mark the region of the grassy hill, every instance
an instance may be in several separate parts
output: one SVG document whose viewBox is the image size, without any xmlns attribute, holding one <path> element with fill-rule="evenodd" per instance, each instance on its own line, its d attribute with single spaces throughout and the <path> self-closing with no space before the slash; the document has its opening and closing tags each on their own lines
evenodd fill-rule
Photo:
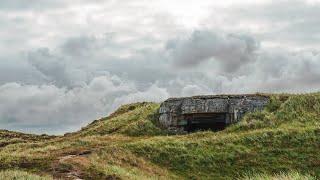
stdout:
<svg viewBox="0 0 320 180">
<path fill-rule="evenodd" d="M 157 126 L 156 115 L 159 105 L 155 103 L 136 103 L 123 106 L 108 117 L 95 121 L 80 131 L 56 137 L 29 135 L 6 131 L 0 131 L 0 170 L 0 178 L 9 174 L 13 177 L 29 177 L 41 179 L 50 179 L 54 178 L 73 179 L 77 178 L 88 179 L 236 179 L 275 179 L 279 178 L 296 179 L 320 179 L 320 93 L 292 95 L 285 94 L 277 95 L 270 95 L 272 99 L 264 111 L 247 114 L 241 122 L 219 132 L 198 132 L 190 134 L 173 135 Z"/>
</svg>

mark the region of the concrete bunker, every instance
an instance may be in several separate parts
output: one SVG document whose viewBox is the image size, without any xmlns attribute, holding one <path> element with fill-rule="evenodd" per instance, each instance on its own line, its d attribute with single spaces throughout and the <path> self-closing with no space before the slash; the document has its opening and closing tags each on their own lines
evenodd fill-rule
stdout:
<svg viewBox="0 0 320 180">
<path fill-rule="evenodd" d="M 248 112 L 252 112 L 258 110 L 262 110 L 269 100 L 268 96 L 253 94 L 245 95 L 222 95 L 200 96 L 189 97 L 179 98 L 171 98 L 165 101 L 161 104 L 159 112 L 160 114 L 159 121 L 161 125 L 169 129 L 176 130 L 181 130 L 191 132 L 201 130 L 210 130 L 217 131 L 222 130 L 229 125 L 236 122 L 240 121 L 244 114 Z"/>
</svg>

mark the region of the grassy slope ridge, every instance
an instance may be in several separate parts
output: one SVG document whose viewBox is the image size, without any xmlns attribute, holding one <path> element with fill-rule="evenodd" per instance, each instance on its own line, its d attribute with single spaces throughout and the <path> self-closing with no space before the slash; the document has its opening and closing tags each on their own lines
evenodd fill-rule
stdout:
<svg viewBox="0 0 320 180">
<path fill-rule="evenodd" d="M 60 137 L 36 139 L 10 142 L 12 138 L 6 138 L 5 132 L 0 132 L 0 142 L 9 142 L 0 147 L 0 169 L 18 169 L 41 175 L 50 175 L 54 177 L 69 178 L 100 179 L 109 178 L 132 179 L 188 179 L 192 178 L 205 179 L 213 178 L 220 179 L 230 179 L 239 178 L 250 179 L 250 174 L 260 174 L 252 178 L 259 179 L 282 177 L 288 177 L 294 179 L 305 179 L 320 178 L 320 93 L 298 95 L 271 95 L 271 101 L 264 111 L 247 114 L 241 122 L 217 133 L 211 132 L 199 132 L 186 135 L 171 135 L 157 126 L 154 120 L 160 104 L 152 103 L 137 103 L 123 106 L 109 117 L 97 120 L 80 131 Z M 287 171 L 289 175 L 284 175 Z"/>
<path fill-rule="evenodd" d="M 159 104 L 155 103 L 150 103 L 144 102 L 142 103 L 135 103 L 121 106 L 120 108 L 108 117 L 97 120 L 92 123 L 75 134 L 80 134 L 83 136 L 93 135 L 122 134 L 130 136 L 140 136 L 145 135 L 151 136 L 167 134 L 157 126 L 155 120 L 158 108 L 159 108 Z"/>
</svg>

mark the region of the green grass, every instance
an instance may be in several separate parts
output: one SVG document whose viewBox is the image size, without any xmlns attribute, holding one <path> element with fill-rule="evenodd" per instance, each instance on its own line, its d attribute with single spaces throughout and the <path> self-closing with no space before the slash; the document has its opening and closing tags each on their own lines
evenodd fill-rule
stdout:
<svg viewBox="0 0 320 180">
<path fill-rule="evenodd" d="M 9 170 L 5 171 L 0 171 L 0 179 L 3 180 L 52 180 L 54 179 L 48 176 L 40 176 L 32 174 L 27 172 L 15 170 Z"/>
<path fill-rule="evenodd" d="M 71 174 L 75 177 L 80 177 L 86 179 L 105 179 L 109 178 L 130 179 L 241 179 L 320 179 L 320 93 L 293 95 L 288 94 L 270 95 L 271 101 L 263 111 L 247 114 L 241 122 L 219 132 L 200 132 L 183 135 L 172 135 L 158 126 L 156 121 L 159 104 L 155 103 L 137 103 L 123 106 L 108 117 L 95 121 L 80 131 L 56 137 L 38 136 L 5 131 L 0 131 L 0 169 L 19 169 L 35 174 L 46 174 L 58 178 L 65 178 Z"/>
<path fill-rule="evenodd" d="M 135 103 L 133 104 L 125 105 L 121 107 L 115 112 L 108 117 L 95 121 L 88 126 L 82 129 L 78 134 L 81 134 L 82 136 L 91 135 L 98 135 L 117 134 L 121 134 L 131 136 L 152 136 L 165 134 L 168 133 L 158 127 L 155 122 L 156 114 L 159 108 L 159 104 L 155 103 Z"/>
<path fill-rule="evenodd" d="M 308 175 L 302 175 L 301 173 L 295 172 L 291 172 L 287 173 L 283 173 L 277 174 L 272 175 L 264 174 L 248 175 L 241 179 L 244 180 L 316 180 L 316 178 L 312 176 Z"/>
</svg>

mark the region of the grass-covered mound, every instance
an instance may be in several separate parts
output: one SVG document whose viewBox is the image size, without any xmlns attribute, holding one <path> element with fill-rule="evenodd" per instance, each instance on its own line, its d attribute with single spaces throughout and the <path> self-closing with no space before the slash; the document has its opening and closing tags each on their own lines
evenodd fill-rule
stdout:
<svg viewBox="0 0 320 180">
<path fill-rule="evenodd" d="M 247 114 L 241 122 L 219 132 L 200 132 L 184 135 L 170 135 L 158 126 L 156 121 L 159 104 L 153 103 L 138 103 L 123 106 L 109 117 L 97 120 L 80 131 L 63 136 L 26 142 L 17 142 L 0 147 L 0 169 L 19 169 L 33 173 L 48 174 L 58 178 L 64 178 L 105 179 L 109 178 L 130 179 L 229 179 L 253 177 L 262 177 L 294 171 L 300 173 L 301 177 L 320 178 L 320 93 L 299 95 L 271 95 L 271 100 L 264 111 Z M 9 139 L 4 139 L 0 135 L 0 140 L 9 141 Z"/>
<path fill-rule="evenodd" d="M 172 171 L 184 177 L 222 178 L 231 177 L 238 177 L 247 172 L 259 173 L 264 172 L 274 173 L 282 171 L 298 170 L 302 172 L 310 173 L 316 176 L 320 176 L 320 154 L 319 150 L 320 146 L 320 94 L 309 94 L 292 96 L 284 95 L 276 95 L 272 96 L 271 102 L 264 111 L 248 114 L 241 123 L 231 126 L 225 130 L 218 133 L 210 132 L 201 132 L 182 136 L 160 137 L 140 141 L 126 145 L 130 149 L 134 152 L 142 156 L 147 156 L 153 163 L 168 167 Z"/>
<path fill-rule="evenodd" d="M 81 134 L 82 136 L 95 135 L 102 135 L 121 134 L 129 136 L 149 136 L 162 135 L 167 133 L 158 127 L 156 123 L 157 113 L 159 108 L 159 104 L 155 103 L 150 103 L 145 102 L 141 103 L 137 103 L 125 105 L 122 106 L 108 117 L 97 120 L 92 123 L 75 134 Z"/>
</svg>

